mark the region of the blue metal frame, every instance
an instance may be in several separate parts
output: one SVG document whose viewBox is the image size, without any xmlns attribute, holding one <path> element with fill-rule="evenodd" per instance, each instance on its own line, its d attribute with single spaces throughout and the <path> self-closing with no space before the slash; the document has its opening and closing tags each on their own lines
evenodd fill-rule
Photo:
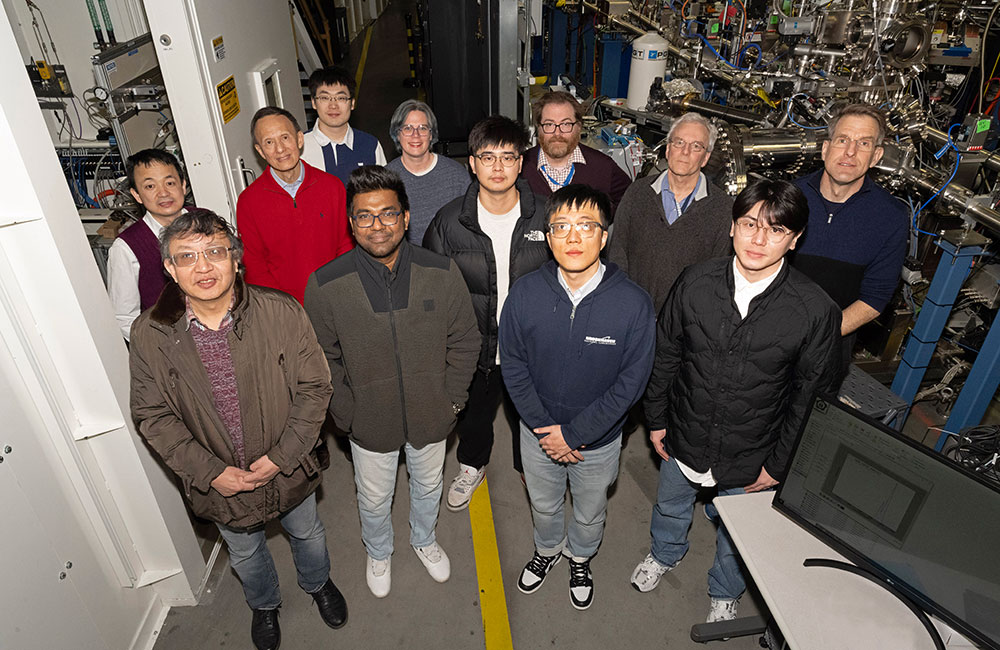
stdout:
<svg viewBox="0 0 1000 650">
<path fill-rule="evenodd" d="M 1000 385 L 1000 323 L 994 322 L 981 348 L 959 396 L 953 407 L 945 428 L 948 431 L 957 432 L 964 428 L 980 424 L 992 398 Z M 934 449 L 941 451 L 949 434 L 942 432 Z"/>
<path fill-rule="evenodd" d="M 630 69 L 631 53 L 631 47 L 626 41 L 623 34 L 616 32 L 610 32 L 600 35 L 600 74 L 599 93 L 612 98 L 624 97 L 627 93 L 628 78 Z"/>
<path fill-rule="evenodd" d="M 943 252 L 920 313 L 907 341 L 903 358 L 892 383 L 891 390 L 909 404 L 913 401 L 950 314 L 955 300 L 970 271 L 975 258 L 983 254 L 983 248 L 978 245 L 963 247 L 941 239 L 937 244 Z"/>
</svg>

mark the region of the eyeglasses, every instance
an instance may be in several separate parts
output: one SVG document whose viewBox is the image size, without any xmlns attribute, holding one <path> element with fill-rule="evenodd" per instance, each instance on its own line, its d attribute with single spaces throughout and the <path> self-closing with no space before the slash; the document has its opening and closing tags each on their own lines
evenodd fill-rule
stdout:
<svg viewBox="0 0 1000 650">
<path fill-rule="evenodd" d="M 345 94 L 339 94 L 334 96 L 324 93 L 315 96 L 315 101 L 319 103 L 326 103 L 335 102 L 339 104 L 346 104 L 351 101 L 351 97 Z"/>
<path fill-rule="evenodd" d="M 367 213 L 355 214 L 351 217 L 354 221 L 356 226 L 360 228 L 368 228 L 373 226 L 376 218 L 384 226 L 392 226 L 397 223 L 402 212 L 398 210 L 386 210 L 380 213 Z"/>
<path fill-rule="evenodd" d="M 210 263 L 215 264 L 223 262 L 229 258 L 231 247 L 218 247 L 214 247 L 200 251 L 187 251 L 169 256 L 175 266 L 180 267 L 191 267 L 197 264 L 198 256 L 201 255 Z"/>
<path fill-rule="evenodd" d="M 830 146 L 836 148 L 848 148 L 852 142 L 856 145 L 857 150 L 867 153 L 873 151 L 876 146 L 875 139 L 871 138 L 853 139 L 846 136 L 838 136 L 830 139 Z"/>
<path fill-rule="evenodd" d="M 512 167 L 521 156 L 519 154 L 509 153 L 503 153 L 498 156 L 498 155 L 491 152 L 487 152 L 475 156 L 484 166 L 493 167 L 498 159 L 501 161 L 504 167 Z"/>
<path fill-rule="evenodd" d="M 775 244 L 780 243 L 791 234 L 791 231 L 779 225 L 766 224 L 749 218 L 736 220 L 737 231 L 740 236 L 748 238 L 754 237 L 759 229 L 763 231 L 767 240 L 771 243 Z"/>
<path fill-rule="evenodd" d="M 690 147 L 691 151 L 695 153 L 702 153 L 707 150 L 707 146 L 700 142 L 689 142 L 679 138 L 670 138 L 669 143 L 673 149 L 682 150 L 686 147 Z"/>
<path fill-rule="evenodd" d="M 571 231 L 575 230 L 583 238 L 592 238 L 602 227 L 601 223 L 593 222 L 581 222 L 576 224 L 572 224 L 567 222 L 557 222 L 548 224 L 548 229 L 551 236 L 558 239 L 567 238 Z"/>
<path fill-rule="evenodd" d="M 427 124 L 413 125 L 405 124 L 399 130 L 403 135 L 410 136 L 416 133 L 421 137 L 423 137 L 430 133 L 431 129 Z"/>
<path fill-rule="evenodd" d="M 570 133 L 578 123 L 577 121 L 565 121 L 560 123 L 549 122 L 541 123 L 539 126 L 542 131 L 547 134 L 552 134 L 556 132 L 557 128 L 562 133 Z"/>
</svg>

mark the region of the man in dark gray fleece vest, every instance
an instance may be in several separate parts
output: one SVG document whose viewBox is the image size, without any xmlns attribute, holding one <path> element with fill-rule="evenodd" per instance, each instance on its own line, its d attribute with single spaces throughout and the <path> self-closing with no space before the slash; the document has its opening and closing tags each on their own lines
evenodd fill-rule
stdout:
<svg viewBox="0 0 1000 650">
<path fill-rule="evenodd" d="M 308 280 L 305 292 L 305 307 L 330 366 L 333 388 L 330 411 L 338 427 L 350 433 L 363 539 L 367 552 L 366 581 L 374 596 L 381 598 L 390 593 L 393 544 L 391 511 L 400 447 L 404 448 L 410 488 L 410 544 L 434 581 L 445 582 L 450 576 L 450 561 L 434 538 L 442 491 L 446 440 L 467 400 L 469 387 L 479 354 L 480 336 L 467 285 L 456 264 L 450 259 L 409 243 L 404 237 L 410 216 L 404 184 L 394 172 L 372 165 L 353 171 L 346 188 L 351 227 L 358 246 L 318 269 Z"/>
</svg>

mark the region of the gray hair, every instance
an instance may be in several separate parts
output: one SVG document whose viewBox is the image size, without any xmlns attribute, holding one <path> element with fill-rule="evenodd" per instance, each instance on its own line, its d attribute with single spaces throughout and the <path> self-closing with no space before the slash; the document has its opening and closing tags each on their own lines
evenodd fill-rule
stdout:
<svg viewBox="0 0 1000 650">
<path fill-rule="evenodd" d="M 695 123 L 705 128 L 708 134 L 708 152 L 712 152 L 718 136 L 718 128 L 703 116 L 697 113 L 689 112 L 681 116 L 672 123 L 667 136 L 669 140 L 677 128 L 686 123 Z"/>
<path fill-rule="evenodd" d="M 430 146 L 433 146 L 438 140 L 439 133 L 437 120 L 430 106 L 424 102 L 417 100 L 411 99 L 403 102 L 395 109 L 390 122 L 390 135 L 398 151 L 402 151 L 399 139 L 399 133 L 404 124 L 406 119 L 411 111 L 420 111 L 425 114 L 430 130 L 431 139 Z"/>
</svg>

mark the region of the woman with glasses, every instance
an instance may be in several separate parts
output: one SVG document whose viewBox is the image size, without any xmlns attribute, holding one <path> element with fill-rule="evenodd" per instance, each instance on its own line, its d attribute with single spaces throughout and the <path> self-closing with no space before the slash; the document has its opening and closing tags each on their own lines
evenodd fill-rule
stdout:
<svg viewBox="0 0 1000 650">
<path fill-rule="evenodd" d="M 398 174 L 403 181 L 410 203 L 410 222 L 407 237 L 413 243 L 420 245 L 427 227 L 439 209 L 457 197 L 464 195 L 470 183 L 469 171 L 459 162 L 432 152 L 431 148 L 437 142 L 438 130 L 437 121 L 430 107 L 426 103 L 416 100 L 407 100 L 398 106 L 391 119 L 390 135 L 401 155 L 387 164 L 387 168 Z"/>
</svg>

